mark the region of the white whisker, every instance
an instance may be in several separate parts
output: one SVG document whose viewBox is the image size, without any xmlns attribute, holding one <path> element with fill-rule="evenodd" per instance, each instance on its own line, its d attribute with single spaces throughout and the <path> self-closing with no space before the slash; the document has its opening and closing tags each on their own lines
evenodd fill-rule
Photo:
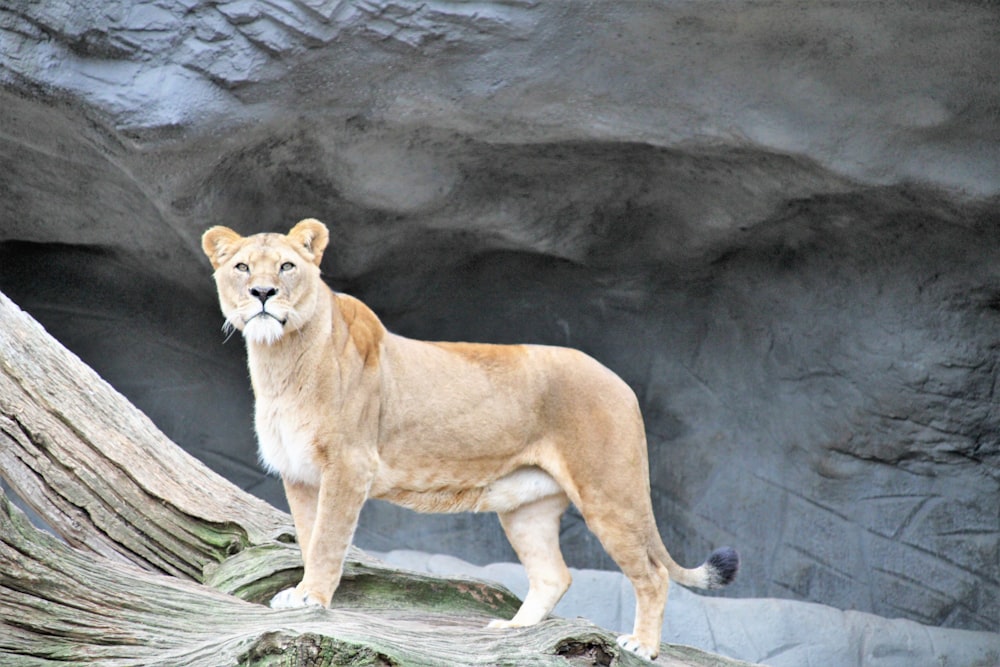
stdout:
<svg viewBox="0 0 1000 667">
<path fill-rule="evenodd" d="M 222 326 L 222 331 L 225 333 L 224 344 L 231 338 L 237 329 L 233 323 L 227 318 L 224 322 Z"/>
</svg>

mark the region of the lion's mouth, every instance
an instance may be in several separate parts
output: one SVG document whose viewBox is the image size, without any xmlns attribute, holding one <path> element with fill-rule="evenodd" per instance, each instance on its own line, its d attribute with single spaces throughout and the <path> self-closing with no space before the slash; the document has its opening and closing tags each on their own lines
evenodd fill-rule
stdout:
<svg viewBox="0 0 1000 667">
<path fill-rule="evenodd" d="M 287 318 L 283 319 L 279 318 L 275 315 L 265 310 L 261 310 L 245 320 L 245 324 L 249 324 L 253 320 L 259 317 L 269 317 L 273 319 L 279 323 L 283 327 L 287 322 Z"/>
</svg>

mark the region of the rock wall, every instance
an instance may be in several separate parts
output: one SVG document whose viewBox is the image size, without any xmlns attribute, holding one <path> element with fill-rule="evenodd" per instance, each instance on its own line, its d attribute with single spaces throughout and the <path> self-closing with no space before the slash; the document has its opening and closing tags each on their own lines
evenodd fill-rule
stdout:
<svg viewBox="0 0 1000 667">
<path fill-rule="evenodd" d="M 887 1 L 848 5 L 799 1 L 642 3 L 429 2 L 411 6 L 377 1 L 271 0 L 72 3 L 15 1 L 0 7 L 0 287 L 140 406 L 175 440 L 244 487 L 282 505 L 280 486 L 257 469 L 241 341 L 222 342 L 221 320 L 198 237 L 209 224 L 225 224 L 246 233 L 285 229 L 301 217 L 316 216 L 331 224 L 334 240 L 322 266 L 330 285 L 365 299 L 394 331 L 422 338 L 564 344 L 585 350 L 619 372 L 636 390 L 646 415 L 656 510 L 662 535 L 677 559 L 692 564 L 723 542 L 741 549 L 745 569 L 728 595 L 791 597 L 955 628 L 1000 630 L 1000 415 L 995 396 L 1000 335 L 1000 11 L 988 3 Z M 493 516 L 423 517 L 371 502 L 356 538 L 362 548 L 443 550 L 478 563 L 513 557 Z M 574 567 L 614 567 L 572 509 L 563 524 L 563 549 Z"/>
</svg>

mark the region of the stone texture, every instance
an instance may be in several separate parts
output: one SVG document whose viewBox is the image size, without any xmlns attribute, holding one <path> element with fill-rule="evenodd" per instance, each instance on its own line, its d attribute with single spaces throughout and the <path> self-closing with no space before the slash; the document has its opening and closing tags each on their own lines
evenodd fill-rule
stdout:
<svg viewBox="0 0 1000 667">
<path fill-rule="evenodd" d="M 1000 415 L 995 398 L 1000 301 L 1000 11 L 990 3 L 884 1 L 849 4 L 796 1 L 642 3 L 426 2 L 248 0 L 75 3 L 15 0 L 0 7 L 0 287 L 148 413 L 175 440 L 244 487 L 282 505 L 280 486 L 256 467 L 241 341 L 222 342 L 221 319 L 197 238 L 212 223 L 247 232 L 285 229 L 302 216 L 320 217 L 335 231 L 323 268 L 332 286 L 364 298 L 398 333 L 429 338 L 567 344 L 586 350 L 620 373 L 638 392 L 647 420 L 656 510 L 665 542 L 679 560 L 693 565 L 723 542 L 741 549 L 746 565 L 729 595 L 789 597 L 953 628 L 1000 631 Z M 441 550 L 481 563 L 513 557 L 493 517 L 424 517 L 372 502 L 356 535 L 361 547 Z M 567 560 L 577 567 L 614 567 L 572 510 L 562 525 Z"/>
<path fill-rule="evenodd" d="M 968 667 L 990 667 L 1000 663 L 1000 634 L 930 627 L 902 619 L 888 619 L 861 612 L 844 612 L 825 605 L 777 599 L 742 599 L 708 598 L 679 587 L 672 588 L 663 626 L 663 641 L 692 646 L 768 667 L 801 667 L 806 664 L 827 667 L 928 667 L 942 665 L 962 665 Z M 634 596 L 629 582 L 618 572 L 573 569 L 573 584 L 554 612 L 565 618 L 581 616 L 615 632 L 630 632 L 634 618 Z M 526 595 L 528 584 L 523 567 L 515 563 L 496 563 L 478 567 L 454 557 L 411 551 L 392 551 L 378 556 L 396 567 L 422 572 L 473 577 L 497 581 L 519 596 Z"/>
</svg>

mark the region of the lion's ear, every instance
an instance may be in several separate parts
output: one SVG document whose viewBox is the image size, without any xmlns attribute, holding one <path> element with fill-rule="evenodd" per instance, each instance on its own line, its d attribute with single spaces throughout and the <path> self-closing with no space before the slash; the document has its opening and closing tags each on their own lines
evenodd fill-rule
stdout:
<svg viewBox="0 0 1000 667">
<path fill-rule="evenodd" d="M 329 233 L 327 227 L 321 222 L 312 218 L 302 220 L 295 225 L 287 235 L 290 241 L 303 247 L 307 256 L 318 266 L 329 241 Z"/>
<path fill-rule="evenodd" d="M 214 226 L 206 231 L 202 237 L 202 247 L 212 264 L 213 268 L 217 269 L 234 251 L 236 243 L 243 238 L 238 233 L 224 226 Z"/>
</svg>

